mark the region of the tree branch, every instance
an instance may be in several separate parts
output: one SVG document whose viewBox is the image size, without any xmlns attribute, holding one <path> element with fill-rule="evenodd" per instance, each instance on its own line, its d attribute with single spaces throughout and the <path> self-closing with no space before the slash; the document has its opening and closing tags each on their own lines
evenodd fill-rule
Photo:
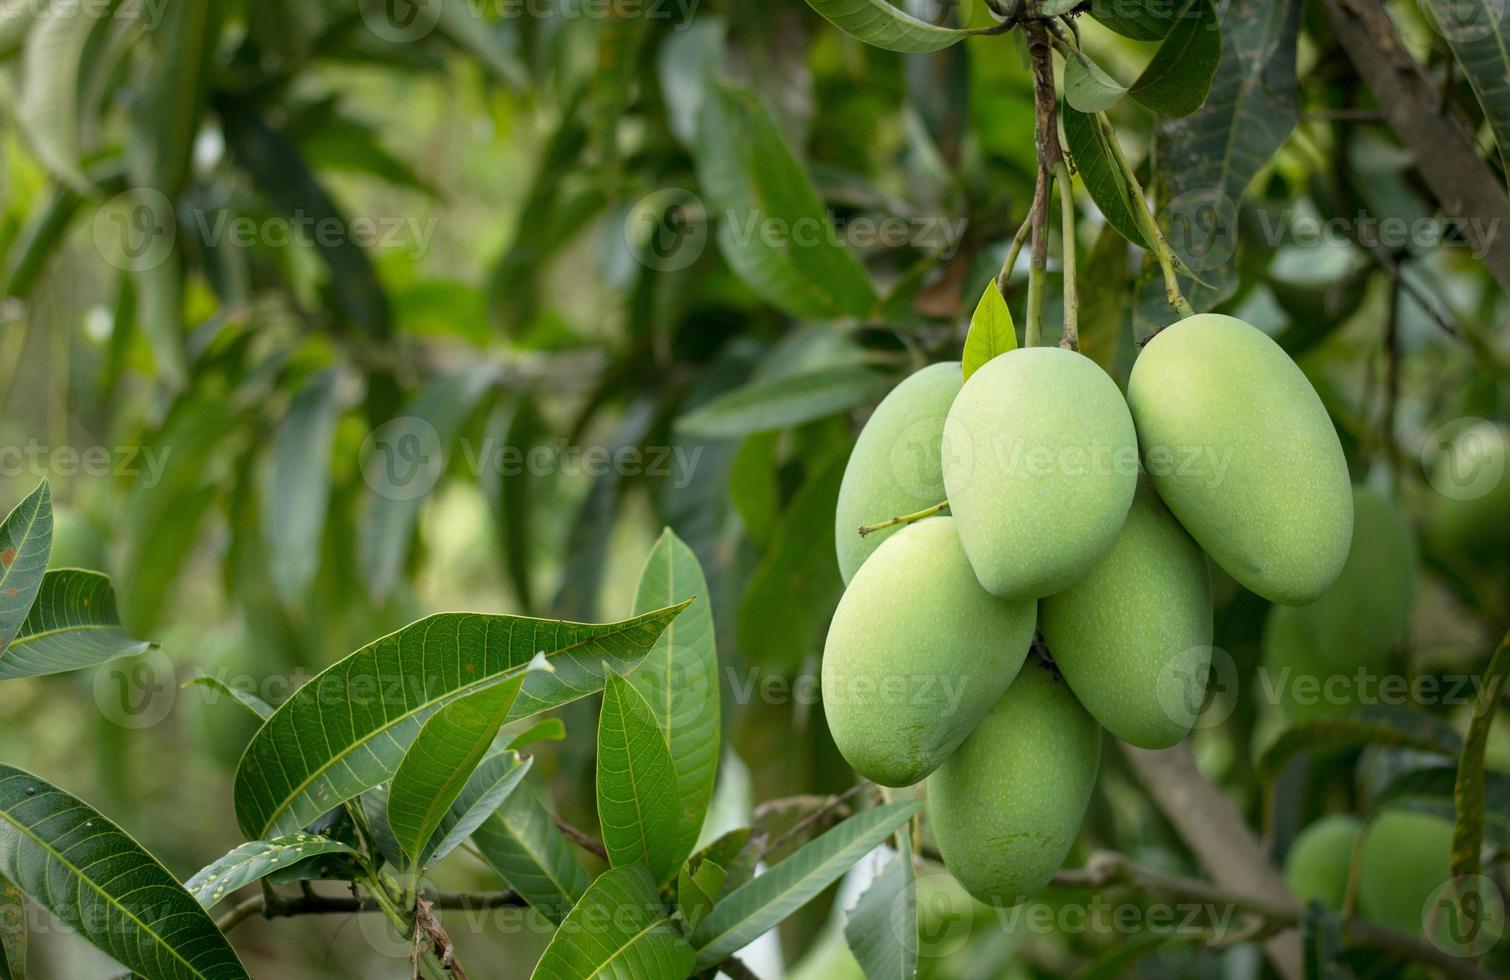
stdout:
<svg viewBox="0 0 1510 980">
<path fill-rule="evenodd" d="M 608 860 L 606 849 L 602 843 L 578 828 L 562 819 L 558 816 L 552 815 L 552 819 L 556 826 L 562 833 L 589 852 L 604 860 Z"/>
<path fill-rule="evenodd" d="M 216 921 L 222 932 L 228 931 L 250 918 L 259 915 L 269 920 L 287 917 L 367 913 L 385 911 L 372 896 L 326 896 L 311 892 L 295 898 L 276 896 L 270 903 L 263 894 L 243 900 Z M 465 893 L 427 892 L 423 896 L 436 910 L 478 910 L 525 907 L 527 903 L 514 891 L 469 894 Z"/>
</svg>

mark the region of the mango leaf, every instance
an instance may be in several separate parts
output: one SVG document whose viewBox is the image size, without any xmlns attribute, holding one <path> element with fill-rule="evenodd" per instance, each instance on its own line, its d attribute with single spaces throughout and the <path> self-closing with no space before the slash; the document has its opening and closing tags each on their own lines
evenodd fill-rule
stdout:
<svg viewBox="0 0 1510 980">
<path fill-rule="evenodd" d="M 139 312 L 137 323 L 152 352 L 154 372 L 169 390 L 182 389 L 186 376 L 184 301 L 183 277 L 178 255 L 171 253 L 162 261 L 133 266 L 130 271 L 136 293 Z M 160 217 L 152 205 L 154 192 L 147 187 L 132 191 L 137 202 L 133 206 L 133 214 L 150 215 L 153 222 L 163 219 L 163 226 L 153 225 L 155 235 L 167 235 L 166 222 L 173 220 L 171 213 Z M 144 234 L 144 242 L 152 240 Z"/>
<path fill-rule="evenodd" d="M 35 212 L 6 256 L 5 271 L 0 294 L 26 300 L 45 269 L 64 241 L 83 200 L 78 193 L 66 186 L 57 185 L 38 204 Z M 21 0 L 26 5 L 32 0 Z"/>
<path fill-rule="evenodd" d="M 273 714 L 274 708 L 256 694 L 239 688 L 214 675 L 200 674 L 183 683 L 183 687 L 198 686 L 207 688 L 229 698 L 245 707 L 257 717 L 265 721 Z"/>
<path fill-rule="evenodd" d="M 919 949 L 917 903 L 910 831 L 905 825 L 897 834 L 897 853 L 861 896 L 848 916 L 844 932 L 850 949 L 869 980 L 909 980 L 917 974 Z"/>
<path fill-rule="evenodd" d="M 735 273 L 764 299 L 797 316 L 817 318 L 866 315 L 879 301 L 867 270 L 842 246 L 806 171 L 789 148 L 771 112 L 750 92 L 719 83 L 706 96 L 701 107 L 695 156 L 699 183 L 713 217 L 720 250 Z"/>
<path fill-rule="evenodd" d="M 749 881 L 753 876 L 764 848 L 765 833 L 746 827 L 728 831 L 689 858 L 688 865 L 694 868 L 701 861 L 711 861 L 719 865 L 725 872 L 725 877 L 718 890 L 717 897 L 721 898 Z"/>
<path fill-rule="evenodd" d="M 24 625 L 43 582 L 50 555 L 53 520 L 50 486 L 45 479 L 11 511 L 0 525 L 0 654 L 5 653 Z"/>
<path fill-rule="evenodd" d="M 527 671 L 448 702 L 426 720 L 403 757 L 389 788 L 388 819 L 396 841 L 413 866 L 487 753 L 526 679 Z"/>
<path fill-rule="evenodd" d="M 854 408 L 876 399 L 890 387 L 891 379 L 863 365 L 832 365 L 766 379 L 757 379 L 715 398 L 680 418 L 676 426 L 682 432 L 708 437 L 735 437 L 763 431 L 788 428 Z"/>
<path fill-rule="evenodd" d="M 155 644 L 137 640 L 122 628 L 117 617 L 115 595 L 108 575 L 77 569 L 59 569 L 45 573 L 30 610 L 15 639 L 0 652 L 0 680 L 59 673 L 99 665 L 115 659 L 144 653 Z"/>
<path fill-rule="evenodd" d="M 472 54 L 496 80 L 520 89 L 529 83 L 529 77 L 527 70 L 514 50 L 505 42 L 496 25 L 479 16 L 476 8 L 466 0 L 441 0 L 437 28 L 459 48 Z"/>
<path fill-rule="evenodd" d="M 482 857 L 522 898 L 552 921 L 560 923 L 589 886 L 591 879 L 573 854 L 569 844 L 533 791 L 526 786 L 513 791 L 498 809 L 483 821 L 473 832 L 472 839 Z"/>
<path fill-rule="evenodd" d="M 1143 3 L 1124 0 L 1091 0 L 1090 15 L 1109 29 L 1126 37 L 1143 41 L 1159 41 L 1166 37 L 1174 27 L 1177 11 L 1173 3 L 1157 2 Z"/>
<path fill-rule="evenodd" d="M 1258 767 L 1260 778 L 1269 783 L 1279 776 L 1291 759 L 1304 752 L 1322 753 L 1346 750 L 1372 744 L 1415 749 L 1456 757 L 1462 751 L 1463 739 L 1446 722 L 1426 713 L 1390 705 L 1368 705 L 1354 708 L 1348 715 L 1299 723 L 1285 730 L 1261 756 Z"/>
<path fill-rule="evenodd" d="M 1116 105 L 1128 93 L 1128 88 L 1115 80 L 1081 51 L 1073 51 L 1065 58 L 1064 71 L 1064 87 L 1065 101 L 1073 108 L 1085 113 L 1094 113 L 1106 110 Z"/>
<path fill-rule="evenodd" d="M 1066 140 L 1082 182 L 1096 205 L 1113 228 L 1131 243 L 1144 247 L 1146 243 L 1135 209 L 1140 206 L 1133 201 L 1129 187 L 1107 141 L 1107 137 L 1097 117 L 1066 106 L 1061 111 Z"/>
<path fill-rule="evenodd" d="M 40 163 L 53 175 L 76 190 L 87 194 L 93 185 L 82 169 L 80 139 L 81 81 L 91 37 L 109 26 L 120 0 L 112 0 L 104 6 L 82 0 L 53 0 L 38 16 L 38 20 L 28 34 L 23 52 L 16 120 Z"/>
<path fill-rule="evenodd" d="M 694 929 L 717 902 L 723 884 L 727 877 L 727 872 L 714 861 L 703 858 L 689 860 L 680 870 L 678 876 L 677 901 L 687 928 Z"/>
<path fill-rule="evenodd" d="M 1506 10 L 1503 0 L 1426 0 L 1425 5 L 1456 56 L 1457 62 L 1473 89 L 1497 142 L 1502 162 L 1510 161 L 1510 33 L 1506 29 Z"/>
<path fill-rule="evenodd" d="M 604 690 L 597 742 L 596 785 L 598 810 L 605 848 L 613 866 L 640 864 L 647 865 L 658 883 L 669 879 L 684 857 L 675 773 L 666 740 L 646 699 L 626 680 L 610 673 Z"/>
<path fill-rule="evenodd" d="M 808 0 L 809 5 L 823 17 L 846 33 L 869 44 L 888 50 L 909 53 L 936 51 L 958 43 L 975 31 L 937 26 L 911 15 L 886 0 Z"/>
<path fill-rule="evenodd" d="M 550 741 L 557 742 L 566 740 L 566 732 L 564 722 L 558 718 L 548 718 L 530 726 L 513 737 L 506 745 L 510 750 L 519 751 L 537 743 Z"/>
<path fill-rule="evenodd" d="M 633 612 L 639 614 L 694 597 L 694 604 L 663 633 L 649 656 L 627 679 L 644 696 L 667 743 L 676 777 L 676 793 L 679 804 L 680 849 L 690 853 L 698 838 L 714 790 L 720 746 L 720 694 L 716 640 L 709 587 L 695 553 L 668 527 L 651 550 L 638 582 Z"/>
<path fill-rule="evenodd" d="M 1458 777 L 1458 767 L 1444 765 L 1418 768 L 1399 775 L 1369 801 L 1371 813 L 1392 805 L 1438 816 L 1447 821 L 1457 820 L 1455 793 Z M 1486 771 L 1483 780 L 1485 810 L 1482 825 L 1483 839 L 1501 849 L 1510 848 L 1510 774 Z"/>
<path fill-rule="evenodd" d="M 1136 101 L 1155 112 L 1167 116 L 1187 116 L 1199 109 L 1209 93 L 1222 53 L 1222 34 L 1216 12 L 1210 0 L 1192 0 L 1177 16 L 1174 26 L 1149 64 L 1128 91 Z"/>
<path fill-rule="evenodd" d="M 988 284 L 972 316 L 963 351 L 962 370 L 965 381 L 988 360 L 1017 348 L 1015 327 L 1011 313 L 994 279 Z"/>
<path fill-rule="evenodd" d="M 18 887 L 0 876 L 0 980 L 26 980 L 28 938 L 24 895 Z"/>
<path fill-rule="evenodd" d="M 31 0 L 0 0 L 0 58 L 6 58 L 21 50 L 26 38 L 44 7 Z"/>
<path fill-rule="evenodd" d="M 0 875 L 123 966 L 155 980 L 243 980 L 248 976 L 236 954 L 205 911 L 175 878 L 130 836 L 85 803 L 25 771 L 0 764 Z"/>
<path fill-rule="evenodd" d="M 251 841 L 238 846 L 191 877 L 184 886 L 206 910 L 212 908 L 224 898 L 245 886 L 314 858 L 335 854 L 356 856 L 360 853 L 351 846 L 321 835 L 300 833 L 267 841 Z"/>
<path fill-rule="evenodd" d="M 1475 709 L 1459 760 L 1454 792 L 1456 815 L 1453 839 L 1452 872 L 1454 877 L 1472 876 L 1480 874 L 1482 844 L 1485 832 L 1486 809 L 1485 792 L 1485 756 L 1489 732 L 1510 675 L 1510 633 L 1506 633 L 1492 657 L 1481 680 Z"/>
<path fill-rule="evenodd" d="M 141 43 L 145 49 L 133 115 L 133 130 L 127 153 L 132 177 L 139 186 L 150 187 L 171 198 L 177 195 L 189 173 L 192 151 L 206 103 L 213 58 L 219 35 L 223 5 L 215 0 L 181 0 L 164 6 L 160 16 L 145 30 Z"/>
<path fill-rule="evenodd" d="M 1176 943 L 1194 942 L 1199 936 L 1185 936 L 1162 931 L 1137 933 L 1123 937 L 1118 943 L 1098 955 L 1074 974 L 1074 980 L 1119 980 L 1134 974 L 1138 961 L 1166 946 Z"/>
<path fill-rule="evenodd" d="M 445 857 L 465 840 L 495 811 L 520 784 L 533 764 L 533 758 L 520 756 L 514 751 L 503 751 L 487 756 L 471 775 L 462 791 L 444 815 L 418 859 L 420 867 L 430 867 Z"/>
<path fill-rule="evenodd" d="M 272 564 L 269 572 L 277 594 L 287 606 L 295 606 L 303 597 L 317 570 L 330 492 L 330 462 L 338 408 L 336 371 L 326 371 L 312 379 L 295 394 L 273 438 L 266 483 L 260 498 L 262 529 Z"/>
<path fill-rule="evenodd" d="M 650 873 L 641 866 L 614 867 L 597 878 L 559 928 L 539 960 L 532 975 L 533 980 L 593 980 L 601 977 L 668 978 L 688 976 L 692 966 L 692 952 L 678 928 L 666 916 Z"/>
<path fill-rule="evenodd" d="M 724 897 L 693 933 L 692 942 L 696 952 L 695 968 L 702 970 L 716 965 L 782 921 L 830 885 L 916 813 L 922 804 L 908 801 L 864 810 L 808 843 L 779 864 Z"/>
<path fill-rule="evenodd" d="M 683 610 L 684 604 L 615 624 L 592 625 L 498 615 L 442 614 L 429 617 L 365 646 L 316 676 L 283 704 L 252 739 L 237 769 L 234 792 L 238 823 L 250 839 L 297 832 L 325 811 L 387 780 L 397 769 L 407 746 L 427 719 L 449 700 L 524 673 L 538 655 L 553 669 L 530 671 L 509 717 L 521 719 L 592 693 L 602 687 L 607 662 L 629 671 L 643 659 L 666 626 Z"/>
</svg>

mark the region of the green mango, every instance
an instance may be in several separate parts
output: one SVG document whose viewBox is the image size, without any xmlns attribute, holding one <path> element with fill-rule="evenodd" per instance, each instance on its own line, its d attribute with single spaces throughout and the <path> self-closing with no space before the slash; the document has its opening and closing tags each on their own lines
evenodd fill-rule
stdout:
<svg viewBox="0 0 1510 980">
<path fill-rule="evenodd" d="M 1313 632 L 1306 627 L 1301 608 L 1277 605 L 1270 608 L 1261 634 L 1262 666 L 1258 679 L 1260 698 L 1266 703 L 1276 703 L 1291 722 L 1309 721 L 1345 713 L 1356 701 L 1357 687 L 1353 675 L 1345 671 L 1337 671 L 1323 665 L 1315 649 Z"/>
<path fill-rule="evenodd" d="M 930 825 L 948 870 L 977 900 L 1012 907 L 1040 891 L 1060 868 L 1077 835 L 1096 780 L 1100 760 L 1101 730 L 1060 677 L 1034 657 L 970 736 L 929 779 L 927 789 Z"/>
<path fill-rule="evenodd" d="M 1040 602 L 1040 629 L 1058 667 L 1081 704 L 1110 733 L 1128 743 L 1152 750 L 1172 746 L 1187 736 L 1205 700 L 1213 630 L 1211 586 L 1206 557 L 1147 484 L 1139 485 L 1125 525 L 1112 549 L 1079 583 Z"/>
<path fill-rule="evenodd" d="M 858 773 L 888 787 L 910 786 L 922 780 L 950 755 L 998 699 L 1019 672 L 1034 636 L 1034 604 L 1004 601 L 982 591 L 966 561 L 952 517 L 935 517 L 911 524 L 886 540 L 857 573 L 842 597 L 829 628 L 821 670 L 822 699 L 830 731 L 842 755 Z"/>
<path fill-rule="evenodd" d="M 943 475 L 951 512 L 958 521 L 966 552 L 982 586 L 992 594 L 1011 599 L 1033 599 L 1059 592 L 1082 578 L 1112 547 L 1126 517 L 1137 482 L 1136 436 L 1128 409 L 1115 383 L 1098 365 L 1081 355 L 1061 348 L 1035 347 L 1010 351 L 987 362 L 969 378 L 952 405 L 944 433 Z"/>
<path fill-rule="evenodd" d="M 1291 891 L 1302 904 L 1318 901 L 1331 911 L 1340 911 L 1346 891 L 1353 852 L 1361 830 L 1360 822 L 1351 815 L 1335 814 L 1320 818 L 1306 827 L 1293 841 L 1285 858 L 1284 876 Z"/>
<path fill-rule="evenodd" d="M 856 531 L 861 526 L 916 512 L 942 501 L 945 496 L 940 460 L 942 435 L 949 407 L 963 384 L 960 362 L 946 362 L 926 367 L 903 380 L 877 407 L 862 430 L 846 466 L 840 487 L 835 522 L 836 548 L 842 579 L 847 586 L 861 565 L 896 530 L 890 527 L 862 538 Z"/>
<path fill-rule="evenodd" d="M 1435 491 L 1430 533 L 1433 540 L 1446 548 L 1482 555 L 1502 554 L 1510 532 L 1510 462 L 1506 453 L 1510 445 L 1510 431 L 1492 422 L 1480 420 L 1463 426 L 1448 443 L 1434 464 L 1429 483 Z"/>
<path fill-rule="evenodd" d="M 1360 854 L 1359 907 L 1364 916 L 1387 927 L 1409 935 L 1421 935 L 1426 919 L 1426 904 L 1436 889 L 1451 878 L 1450 864 L 1453 827 L 1452 822 L 1437 816 L 1397 809 L 1388 809 L 1372 819 L 1364 829 Z"/>
<path fill-rule="evenodd" d="M 1299 606 L 1316 600 L 1330 588 L 1342 570 L 1352 538 L 1352 496 L 1345 456 L 1325 407 L 1303 373 L 1272 339 L 1243 321 L 1224 315 L 1198 314 L 1159 332 L 1134 361 L 1127 394 L 1144 464 L 1161 498 L 1204 550 L 1241 585 L 1272 601 Z"/>
</svg>

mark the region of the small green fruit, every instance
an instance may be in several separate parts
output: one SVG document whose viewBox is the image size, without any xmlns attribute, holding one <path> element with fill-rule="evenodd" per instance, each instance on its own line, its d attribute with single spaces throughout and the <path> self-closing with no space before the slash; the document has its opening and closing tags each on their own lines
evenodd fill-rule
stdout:
<svg viewBox="0 0 1510 980">
<path fill-rule="evenodd" d="M 1035 659 L 1027 663 L 999 703 L 927 782 L 930 825 L 947 868 L 980 901 L 1013 907 L 1042 889 L 1061 866 L 1079 830 L 1098 773 L 1101 731 L 1061 679 Z"/>
<path fill-rule="evenodd" d="M 952 514 L 957 518 L 967 555 L 981 584 L 992 594 L 1012 599 L 1032 599 L 1056 593 L 1077 582 L 1112 547 L 1127 515 L 1137 481 L 1136 437 L 1126 404 L 1113 380 L 1091 360 L 1064 349 L 1035 347 L 1012 351 L 988 361 L 966 382 L 950 410 L 944 434 L 943 476 Z"/>
<path fill-rule="evenodd" d="M 1461 428 L 1444 448 L 1433 468 L 1430 480 L 1436 499 L 1431 525 L 1431 537 L 1443 546 L 1479 555 L 1502 553 L 1510 531 L 1506 517 L 1510 510 L 1510 431 L 1492 422 L 1479 421 Z"/>
<path fill-rule="evenodd" d="M 1425 907 L 1433 892 L 1451 877 L 1450 865 L 1453 827 L 1451 822 L 1437 816 L 1403 810 L 1387 810 L 1370 821 L 1364 831 L 1360 856 L 1359 907 L 1365 917 L 1408 935 L 1419 935 L 1423 930 Z"/>
<path fill-rule="evenodd" d="M 1341 909 L 1347 887 L 1352 856 L 1361 828 L 1359 821 L 1350 815 L 1334 814 L 1319 819 L 1307 826 L 1294 840 L 1286 856 L 1284 874 L 1290 889 L 1302 904 L 1318 901 L 1331 911 Z"/>
<path fill-rule="evenodd" d="M 1129 380 L 1128 398 L 1146 468 L 1160 496 L 1193 537 L 1236 581 L 1269 600 L 1297 606 L 1314 601 L 1330 588 L 1344 565 L 1352 538 L 1352 498 L 1345 458 L 1326 409 L 1303 373 L 1274 341 L 1247 323 L 1228 316 L 1203 314 L 1184 319 L 1156 335 L 1136 360 Z"/>
<path fill-rule="evenodd" d="M 842 579 L 847 586 L 861 565 L 895 529 L 883 529 L 862 538 L 856 531 L 860 526 L 916 512 L 945 499 L 940 459 L 942 435 L 948 411 L 962 384 L 960 362 L 946 362 L 926 367 L 903 380 L 877 407 L 862 430 L 846 466 L 838 496 L 835 529 L 838 558 Z"/>
<path fill-rule="evenodd" d="M 1188 734 L 1205 699 L 1213 632 L 1210 577 L 1204 554 L 1147 485 L 1140 484 L 1124 527 L 1113 548 L 1079 583 L 1042 601 L 1040 627 L 1056 663 L 1080 702 L 1101 725 L 1121 740 L 1154 750 L 1174 745 Z"/>
<path fill-rule="evenodd" d="M 1022 665 L 1034 634 L 1035 605 L 997 599 L 980 588 L 965 557 L 953 518 L 935 517 L 912 524 L 888 539 L 862 566 L 841 599 L 830 626 L 821 670 L 822 698 L 830 731 L 842 755 L 859 774 L 887 786 L 908 786 L 923 780 L 954 751 L 1012 682 Z"/>
</svg>

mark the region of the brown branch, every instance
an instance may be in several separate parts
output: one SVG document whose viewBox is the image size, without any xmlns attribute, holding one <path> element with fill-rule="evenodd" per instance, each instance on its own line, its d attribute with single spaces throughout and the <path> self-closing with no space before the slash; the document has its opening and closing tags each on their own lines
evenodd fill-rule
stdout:
<svg viewBox="0 0 1510 980">
<path fill-rule="evenodd" d="M 608 859 L 605 846 L 599 841 L 557 816 L 553 814 L 552 819 L 558 829 L 570 839 L 586 850 L 604 860 Z"/>
<path fill-rule="evenodd" d="M 1052 44 L 1048 28 L 1040 21 L 1030 21 L 1024 25 L 1033 70 L 1035 99 L 1035 142 L 1038 166 L 1033 206 L 1029 216 L 1032 226 L 1030 279 L 1028 303 L 1028 321 L 1025 327 L 1025 346 L 1041 344 L 1045 278 L 1049 240 L 1048 217 L 1051 188 L 1051 176 L 1064 160 L 1058 139 L 1057 102 L 1053 73 Z"/>
<path fill-rule="evenodd" d="M 250 918 L 259 915 L 269 920 L 288 917 L 355 914 L 384 911 L 372 897 L 328 896 L 311 892 L 296 898 L 284 898 L 276 895 L 270 903 L 263 894 L 243 900 L 216 921 L 222 932 L 228 931 Z M 465 893 L 427 892 L 424 897 L 436 910 L 480 910 L 524 907 L 527 903 L 514 891 L 487 893 Z"/>
<path fill-rule="evenodd" d="M 828 797 L 822 804 L 796 823 L 783 834 L 769 843 L 762 852 L 762 858 L 777 852 L 782 847 L 834 812 L 846 807 L 850 800 L 866 789 L 872 788 L 874 784 L 867 780 L 862 780 L 841 794 Z"/>
</svg>

